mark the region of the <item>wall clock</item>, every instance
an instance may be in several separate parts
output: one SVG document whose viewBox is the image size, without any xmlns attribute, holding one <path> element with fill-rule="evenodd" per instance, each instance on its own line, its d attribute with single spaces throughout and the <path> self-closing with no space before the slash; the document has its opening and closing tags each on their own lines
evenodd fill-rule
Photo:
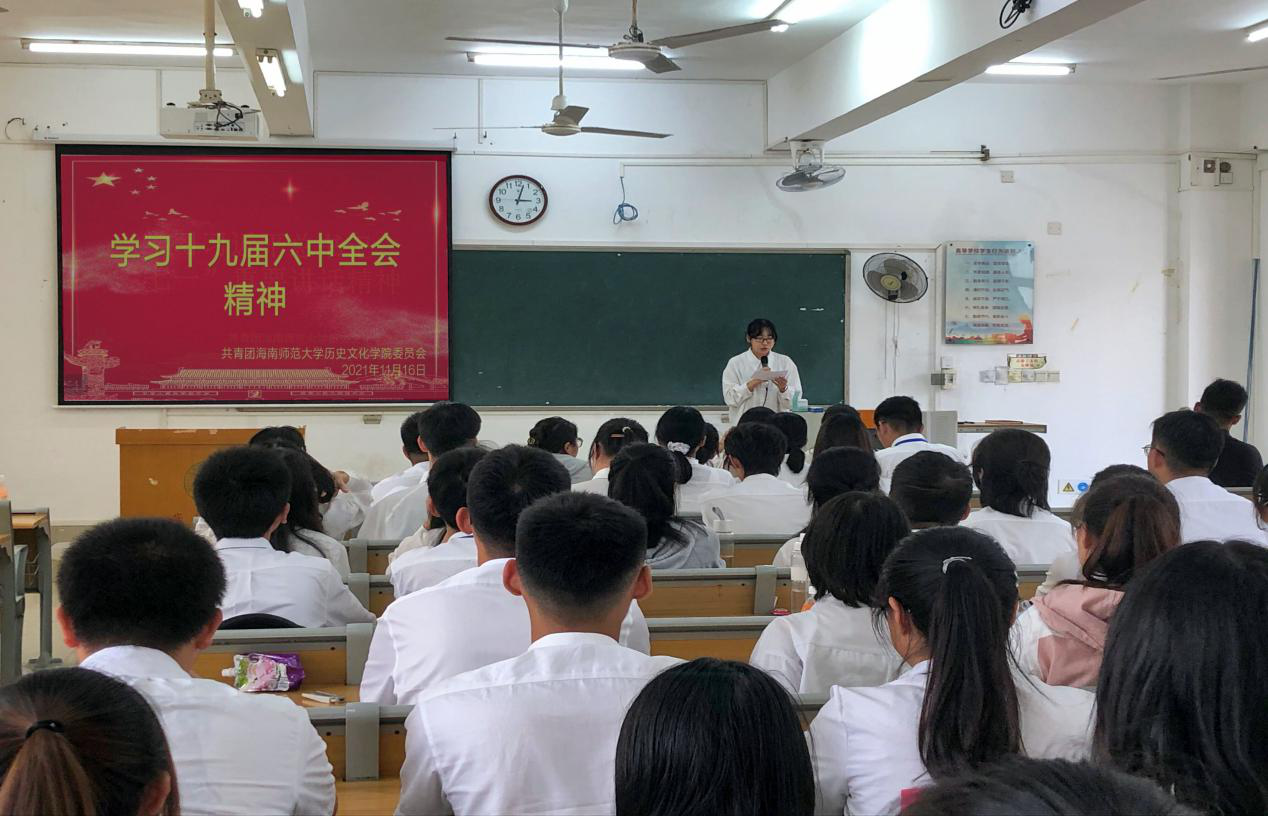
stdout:
<svg viewBox="0 0 1268 816">
<path fill-rule="evenodd" d="M 511 175 L 501 179 L 494 184 L 489 193 L 489 205 L 491 213 L 504 223 L 514 226 L 524 226 L 534 223 L 545 214 L 548 204 L 548 198 L 544 186 L 537 180 L 525 175 Z"/>
</svg>

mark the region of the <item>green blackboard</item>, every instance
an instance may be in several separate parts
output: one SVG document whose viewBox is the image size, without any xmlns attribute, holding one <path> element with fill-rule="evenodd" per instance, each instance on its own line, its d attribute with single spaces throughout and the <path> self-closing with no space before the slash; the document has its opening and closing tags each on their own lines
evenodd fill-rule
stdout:
<svg viewBox="0 0 1268 816">
<path fill-rule="evenodd" d="M 837 402 L 843 397 L 846 253 L 717 253 L 462 250 L 453 252 L 450 277 L 450 355 L 453 398 L 470 404 L 499 406 L 721 404 L 721 374 L 729 358 L 744 349 L 744 327 L 755 316 L 771 318 L 779 330 L 778 350 L 796 360 L 811 403 Z"/>
</svg>

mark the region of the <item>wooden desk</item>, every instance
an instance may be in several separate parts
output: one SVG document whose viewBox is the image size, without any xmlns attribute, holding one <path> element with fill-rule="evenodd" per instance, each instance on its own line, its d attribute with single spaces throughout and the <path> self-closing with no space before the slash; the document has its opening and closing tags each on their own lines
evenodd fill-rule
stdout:
<svg viewBox="0 0 1268 816">
<path fill-rule="evenodd" d="M 52 612 L 53 602 L 52 579 L 52 547 L 50 514 L 46 507 L 31 511 L 17 512 L 12 515 L 12 527 L 16 544 L 25 544 L 37 554 L 38 592 L 40 599 L 40 638 L 39 655 L 28 663 L 32 668 L 41 669 L 61 664 L 61 659 L 52 657 Z M 19 585 L 24 585 L 25 575 L 17 575 L 16 579 Z"/>
<path fill-rule="evenodd" d="M 394 813 L 400 796 L 400 777 L 394 777 L 370 781 L 354 782 L 336 781 L 338 804 L 336 813 L 340 816 L 381 816 Z"/>
<path fill-rule="evenodd" d="M 280 696 L 284 696 L 304 708 L 333 708 L 342 707 L 346 703 L 359 702 L 359 687 L 354 685 L 340 685 L 325 683 L 311 683 L 306 680 L 299 690 L 280 693 Z M 339 695 L 344 697 L 344 701 L 330 704 L 325 704 L 303 698 L 302 693 L 316 691 L 327 692 Z"/>
</svg>

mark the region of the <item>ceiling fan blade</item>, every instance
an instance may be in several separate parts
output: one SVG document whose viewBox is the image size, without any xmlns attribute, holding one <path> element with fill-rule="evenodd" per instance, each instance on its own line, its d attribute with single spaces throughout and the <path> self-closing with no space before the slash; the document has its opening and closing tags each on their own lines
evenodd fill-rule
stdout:
<svg viewBox="0 0 1268 816">
<path fill-rule="evenodd" d="M 562 117 L 567 119 L 575 124 L 579 124 L 588 111 L 588 107 L 569 105 L 557 114 L 557 117 Z"/>
<path fill-rule="evenodd" d="M 583 133 L 588 133 L 637 137 L 646 138 L 666 138 L 672 134 L 631 130 L 617 129 L 598 127 L 584 127 L 579 129 Z"/>
<path fill-rule="evenodd" d="M 678 64 L 669 58 L 661 54 L 651 61 L 644 63 L 644 67 L 657 74 L 680 70 L 682 69 Z"/>
<path fill-rule="evenodd" d="M 1268 65 L 1221 70 L 1154 78 L 1158 81 L 1201 78 L 1230 74 L 1251 72 L 1268 69 Z"/>
<path fill-rule="evenodd" d="M 516 129 L 535 129 L 539 130 L 546 125 L 531 125 L 529 126 L 468 126 L 446 127 L 435 127 L 432 129 L 443 130 L 478 130 L 482 131 L 491 130 Z"/>
<path fill-rule="evenodd" d="M 449 36 L 445 40 L 460 42 L 537 46 L 553 48 L 558 48 L 560 44 L 558 41 L 551 42 L 547 41 L 536 41 L 509 39 L 481 38 L 473 37 L 459 37 Z M 604 45 L 569 43 L 563 43 L 564 47 L 570 48 L 607 49 L 608 45 Z"/>
<path fill-rule="evenodd" d="M 769 19 L 755 22 L 680 35 L 666 37 L 654 40 L 651 44 L 673 49 L 687 46 L 760 32 L 769 31 L 772 27 L 783 24 L 779 19 Z"/>
</svg>

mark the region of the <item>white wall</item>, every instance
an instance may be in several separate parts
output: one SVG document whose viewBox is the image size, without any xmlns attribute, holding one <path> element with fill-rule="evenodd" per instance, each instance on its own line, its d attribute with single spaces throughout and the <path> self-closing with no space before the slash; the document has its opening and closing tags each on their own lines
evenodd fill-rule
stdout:
<svg viewBox="0 0 1268 816">
<path fill-rule="evenodd" d="M 787 195 L 773 188 L 784 162 L 763 157 L 764 86 L 756 83 L 588 81 L 569 84 L 570 102 L 591 106 L 588 124 L 672 130 L 676 138 L 657 142 L 579 137 L 563 140 L 527 131 L 491 131 L 491 143 L 460 131 L 454 167 L 454 244 L 833 246 L 853 248 L 856 270 L 875 249 L 903 245 L 935 274 L 935 245 L 948 240 L 1026 239 L 1037 245 L 1036 346 L 1018 350 L 1045 353 L 1064 378 L 1059 385 L 989 386 L 977 384 L 977 370 L 1003 364 L 1007 349 L 938 346 L 938 293 L 898 310 L 871 296 L 855 277 L 851 307 L 850 399 L 864 407 L 897 390 L 973 419 L 1008 418 L 1049 423 L 1055 478 L 1085 477 L 1111 461 L 1140 461 L 1149 421 L 1163 410 L 1168 318 L 1164 270 L 1176 266 L 1178 103 L 1176 92 L 1159 86 L 964 85 L 839 140 L 834 149 L 886 153 L 992 147 L 998 158 L 990 164 L 938 157 L 850 158 L 845 182 L 815 194 Z M 226 427 L 284 423 L 308 424 L 312 451 L 325 462 L 379 476 L 399 468 L 398 413 L 365 425 L 361 411 L 241 412 L 222 409 L 65 409 L 56 407 L 56 279 L 52 148 L 0 141 L 0 240 L 11 249 L 3 273 L 9 302 L 20 304 L 0 326 L 8 387 L 1 397 L 0 468 L 20 504 L 50 504 L 57 522 L 97 520 L 117 511 L 116 427 Z M 330 140 L 436 142 L 436 125 L 531 123 L 545 116 L 553 90 L 547 81 L 323 74 L 316 81 L 318 137 Z M 154 137 L 156 101 L 182 92 L 189 78 L 163 71 L 0 66 L 0 117 L 68 121 L 67 133 Z M 485 213 L 488 185 L 509 172 L 529 172 L 551 191 L 551 212 L 528 233 L 503 227 Z M 521 442 L 541 412 L 488 412 L 483 438 Z M 934 393 L 927 375 L 942 354 L 954 357 L 962 379 L 957 391 Z M 610 222 L 622 172 L 641 219 L 618 227 Z M 575 415 L 587 439 L 608 410 Z M 900 322 L 896 363 L 883 351 L 895 318 Z M 809 397 L 818 403 L 839 399 L 808 384 Z M 651 427 L 657 412 L 632 412 Z M 1015 172 L 1015 183 L 1000 183 L 1004 169 Z M 1060 222 L 1062 235 L 1048 235 L 1049 222 Z"/>
</svg>

